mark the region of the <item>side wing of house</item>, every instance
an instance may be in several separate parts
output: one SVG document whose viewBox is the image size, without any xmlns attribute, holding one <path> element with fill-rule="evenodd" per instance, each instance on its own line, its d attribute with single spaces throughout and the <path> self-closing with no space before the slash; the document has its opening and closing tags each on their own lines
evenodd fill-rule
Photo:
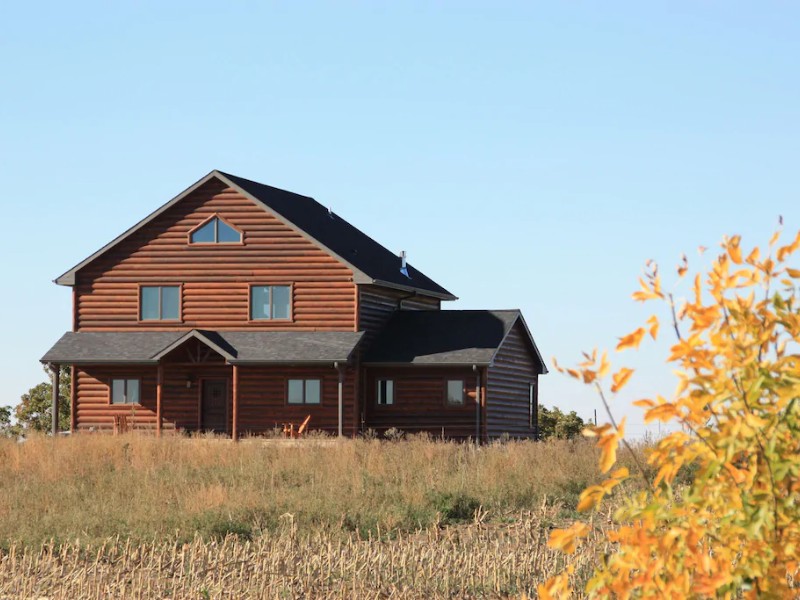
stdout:
<svg viewBox="0 0 800 600">
<path fill-rule="evenodd" d="M 519 438 L 535 438 L 536 428 L 529 415 L 530 405 L 535 408 L 537 375 L 545 372 L 538 351 L 519 311 L 450 310 L 444 311 L 396 311 L 365 353 L 364 421 L 366 425 L 379 431 L 395 428 L 410 432 L 423 432 L 452 439 L 492 439 L 506 435 Z"/>
<path fill-rule="evenodd" d="M 488 439 L 494 439 L 504 436 L 535 439 L 538 437 L 538 397 L 539 375 L 547 372 L 521 317 L 514 324 L 497 350 L 492 363 L 487 370 L 487 390 L 485 434 Z"/>
</svg>

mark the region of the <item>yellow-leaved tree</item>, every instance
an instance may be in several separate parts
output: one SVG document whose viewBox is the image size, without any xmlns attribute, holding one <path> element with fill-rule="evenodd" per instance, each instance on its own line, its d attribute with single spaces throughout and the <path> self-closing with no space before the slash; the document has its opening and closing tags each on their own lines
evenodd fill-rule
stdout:
<svg viewBox="0 0 800 600">
<path fill-rule="evenodd" d="M 624 442 L 624 419 L 617 424 L 609 410 L 610 423 L 585 430 L 598 441 L 601 471 L 611 474 L 605 482 L 584 489 L 578 508 L 582 511 L 597 510 L 608 494 L 632 476 L 643 478 L 645 484 L 615 500 L 616 510 L 606 534 L 615 547 L 612 553 L 600 557 L 583 593 L 589 597 L 646 598 L 782 598 L 800 596 L 800 584 L 796 584 L 800 547 L 800 269 L 790 267 L 792 256 L 800 247 L 800 231 L 787 245 L 780 245 L 780 228 L 763 252 L 757 247 L 745 252 L 739 236 L 722 239 L 722 251 L 705 274 L 690 275 L 686 256 L 678 267 L 677 279 L 689 282 L 689 298 L 679 300 L 663 289 L 657 266 L 649 261 L 634 300 L 663 303 L 676 339 L 666 362 L 671 363 L 680 382 L 673 397 L 643 399 L 633 403 L 646 409 L 645 420 L 679 423 L 680 429 L 660 439 L 646 454 L 652 476 L 615 467 L 618 447 Z M 612 369 L 607 353 L 592 352 L 575 369 L 556 368 L 596 388 L 607 409 L 608 394 L 617 394 L 634 373 L 626 367 Z M 553 532 L 549 544 L 569 554 L 575 551 L 589 531 L 589 525 L 577 520 L 571 527 Z M 655 314 L 645 324 L 619 340 L 616 351 L 637 349 L 646 337 L 658 337 L 659 321 Z M 572 594 L 569 569 L 538 587 L 540 598 L 562 598 Z M 689 483 L 678 484 L 677 474 L 683 469 L 693 474 Z"/>
</svg>

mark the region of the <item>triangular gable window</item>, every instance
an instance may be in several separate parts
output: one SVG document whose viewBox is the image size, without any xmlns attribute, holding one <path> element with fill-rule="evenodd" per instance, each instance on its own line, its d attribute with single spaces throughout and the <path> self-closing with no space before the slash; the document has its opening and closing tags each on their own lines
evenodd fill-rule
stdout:
<svg viewBox="0 0 800 600">
<path fill-rule="evenodd" d="M 190 233 L 190 243 L 194 244 L 237 243 L 242 243 L 242 233 L 217 216 L 215 216 L 206 221 Z"/>
</svg>

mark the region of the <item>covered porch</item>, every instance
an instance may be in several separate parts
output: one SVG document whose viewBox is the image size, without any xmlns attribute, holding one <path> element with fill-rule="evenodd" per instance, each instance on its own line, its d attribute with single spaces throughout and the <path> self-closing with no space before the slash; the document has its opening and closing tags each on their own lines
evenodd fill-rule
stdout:
<svg viewBox="0 0 800 600">
<path fill-rule="evenodd" d="M 68 332 L 41 360 L 56 370 L 67 367 L 73 369 L 73 384 L 71 392 L 73 431 L 111 431 L 119 417 L 124 417 L 132 428 L 150 430 L 159 436 L 165 431 L 206 431 L 229 435 L 236 441 L 242 436 L 263 434 L 287 423 L 299 423 L 310 415 L 310 428 L 340 435 L 354 433 L 358 428 L 356 393 L 357 374 L 351 363 L 353 353 L 361 337 L 361 332 L 220 332 L 204 330 L 192 330 L 187 332 Z"/>
</svg>

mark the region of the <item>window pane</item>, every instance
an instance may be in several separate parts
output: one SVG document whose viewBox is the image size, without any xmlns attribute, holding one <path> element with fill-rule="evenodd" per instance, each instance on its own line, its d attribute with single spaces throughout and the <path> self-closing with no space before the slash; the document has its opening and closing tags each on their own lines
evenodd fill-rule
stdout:
<svg viewBox="0 0 800 600">
<path fill-rule="evenodd" d="M 272 286 L 272 318 L 277 319 L 290 319 L 290 286 Z"/>
<path fill-rule="evenodd" d="M 241 242 L 241 234 L 221 220 L 217 219 L 218 233 L 217 231 L 218 236 L 217 241 L 221 243 Z"/>
<path fill-rule="evenodd" d="M 251 319 L 270 319 L 269 287 L 268 286 L 253 286 L 251 289 Z"/>
<path fill-rule="evenodd" d="M 377 385 L 377 404 L 381 405 L 385 404 L 386 394 L 386 380 L 378 380 Z"/>
<path fill-rule="evenodd" d="M 463 404 L 463 386 L 464 388 L 463 380 L 447 380 L 447 402 L 450 404 Z"/>
<path fill-rule="evenodd" d="M 175 286 L 166 286 L 161 288 L 161 318 L 177 320 L 179 317 L 179 304 L 180 300 L 179 287 Z"/>
<path fill-rule="evenodd" d="M 293 379 L 288 380 L 288 403 L 293 404 L 303 404 L 303 380 Z"/>
<path fill-rule="evenodd" d="M 121 403 L 125 402 L 125 379 L 113 379 L 112 382 L 112 389 L 111 402 L 115 404 Z"/>
<path fill-rule="evenodd" d="M 141 320 L 159 320 L 159 287 L 141 287 Z"/>
<path fill-rule="evenodd" d="M 378 404 L 385 405 L 393 404 L 393 380 L 387 380 L 383 379 L 378 381 Z"/>
<path fill-rule="evenodd" d="M 315 379 L 305 380 L 305 402 L 308 404 L 320 404 L 321 400 L 321 381 Z"/>
<path fill-rule="evenodd" d="M 140 403 L 140 383 L 138 379 L 128 379 L 127 382 L 127 403 Z"/>
<path fill-rule="evenodd" d="M 214 232 L 216 219 L 212 219 L 204 225 L 191 234 L 191 243 L 214 243 Z"/>
</svg>

